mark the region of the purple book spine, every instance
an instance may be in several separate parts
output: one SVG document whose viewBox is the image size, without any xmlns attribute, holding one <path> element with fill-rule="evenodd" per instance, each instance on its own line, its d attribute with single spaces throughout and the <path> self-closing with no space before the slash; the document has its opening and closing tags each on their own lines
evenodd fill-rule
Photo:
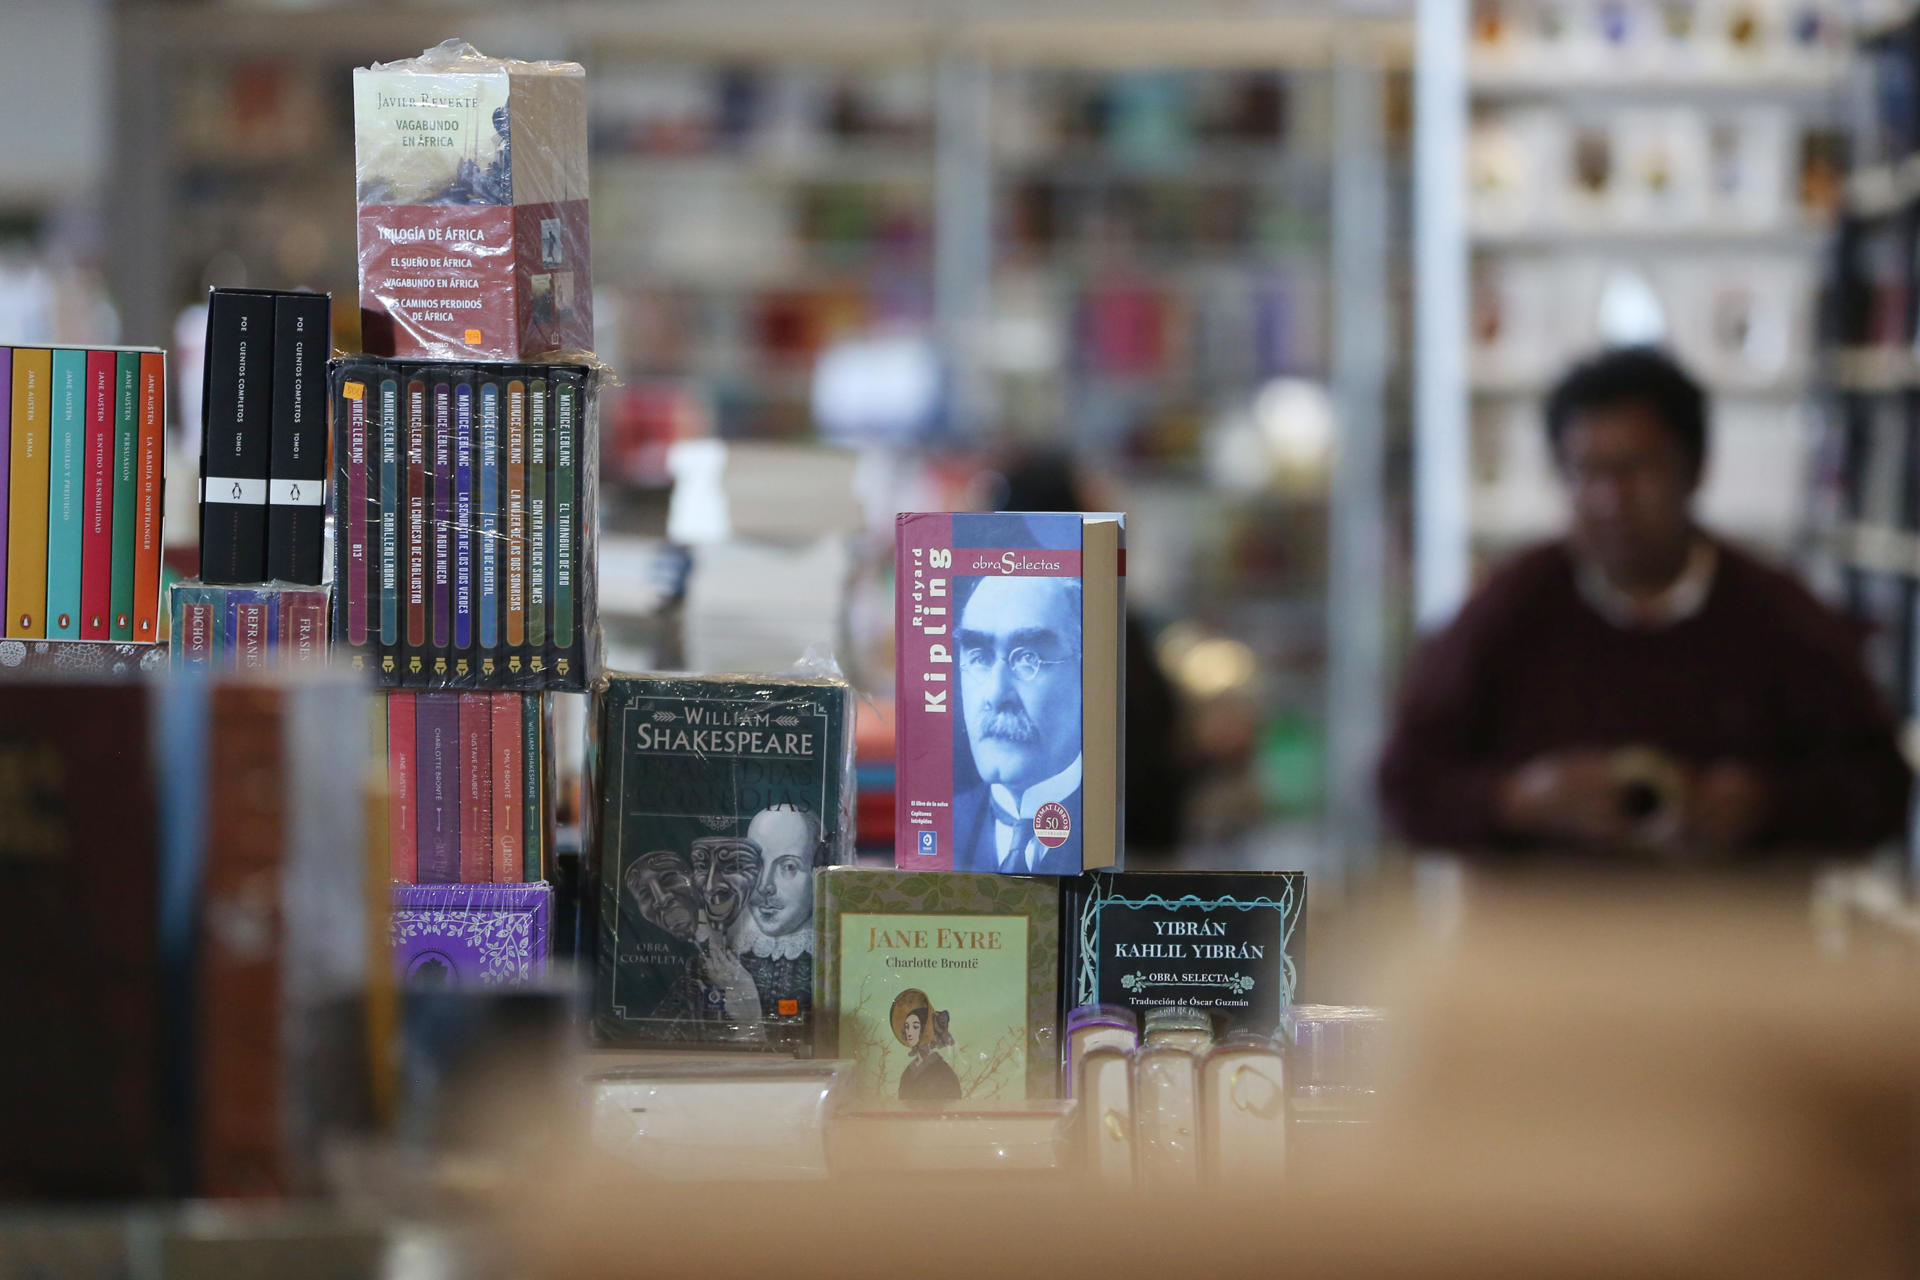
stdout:
<svg viewBox="0 0 1920 1280">
<path fill-rule="evenodd" d="M 460 879 L 459 736 L 458 695 L 422 693 L 416 703 L 417 754 L 415 766 L 419 783 L 417 804 L 418 838 L 417 853 L 418 881 L 422 884 L 458 883 Z"/>
<path fill-rule="evenodd" d="M 11 448 L 10 418 L 12 399 L 12 347 L 0 347 L 0 601 L 5 600 L 8 557 L 7 543 L 9 519 L 9 475 Z"/>
<path fill-rule="evenodd" d="M 451 401 L 446 384 L 437 384 L 434 397 L 433 554 L 434 560 L 432 581 L 431 644 L 440 651 L 435 657 L 435 673 L 445 676 L 447 660 L 445 651 L 450 640 L 453 507 L 453 452 L 455 425 L 450 411 Z"/>
</svg>

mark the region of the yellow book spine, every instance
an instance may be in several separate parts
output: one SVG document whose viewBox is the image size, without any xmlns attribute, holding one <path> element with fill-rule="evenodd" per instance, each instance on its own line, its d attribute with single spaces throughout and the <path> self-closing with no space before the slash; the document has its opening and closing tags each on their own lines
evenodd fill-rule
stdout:
<svg viewBox="0 0 1920 1280">
<path fill-rule="evenodd" d="M 46 636 L 46 618 L 51 378 L 52 353 L 48 350 L 18 349 L 14 353 L 11 401 L 13 430 L 10 446 L 5 636 L 9 638 L 39 639 Z"/>
</svg>

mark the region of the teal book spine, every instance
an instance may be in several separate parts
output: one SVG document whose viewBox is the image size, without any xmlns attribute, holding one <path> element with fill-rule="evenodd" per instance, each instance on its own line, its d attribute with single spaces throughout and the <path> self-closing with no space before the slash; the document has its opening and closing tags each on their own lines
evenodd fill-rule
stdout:
<svg viewBox="0 0 1920 1280">
<path fill-rule="evenodd" d="M 47 584 L 47 634 L 48 638 L 80 639 L 82 561 L 86 352 L 82 350 L 54 350 L 52 357 L 53 389 L 49 460 Z"/>
<path fill-rule="evenodd" d="M 112 503 L 110 614 L 110 639 L 117 642 L 132 641 L 136 569 L 137 523 L 137 497 L 140 352 L 121 352 L 116 355 L 114 404 L 115 408 L 111 479 L 113 492 Z"/>
</svg>

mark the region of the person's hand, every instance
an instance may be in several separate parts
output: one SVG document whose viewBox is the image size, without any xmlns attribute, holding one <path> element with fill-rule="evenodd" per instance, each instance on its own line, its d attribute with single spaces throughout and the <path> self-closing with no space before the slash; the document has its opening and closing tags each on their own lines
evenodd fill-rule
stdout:
<svg viewBox="0 0 1920 1280">
<path fill-rule="evenodd" d="M 1582 750 L 1537 757 L 1511 773 L 1502 786 L 1496 800 L 1501 824 L 1514 834 L 1584 846 L 1620 845 L 1628 840 L 1635 820 L 1626 812 L 1612 752 Z"/>
<path fill-rule="evenodd" d="M 1717 762 L 1697 771 L 1690 786 L 1682 820 L 1685 842 L 1690 848 L 1707 853 L 1729 853 L 1750 844 L 1759 834 L 1768 816 L 1769 800 L 1764 782 L 1750 767 L 1731 760 Z"/>
</svg>

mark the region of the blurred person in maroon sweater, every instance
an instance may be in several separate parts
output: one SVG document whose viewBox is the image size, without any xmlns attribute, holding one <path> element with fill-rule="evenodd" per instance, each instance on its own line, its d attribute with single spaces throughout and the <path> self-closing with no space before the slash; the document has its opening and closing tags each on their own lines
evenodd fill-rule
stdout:
<svg viewBox="0 0 1920 1280">
<path fill-rule="evenodd" d="M 1856 631 L 1791 578 L 1701 530 L 1691 512 L 1706 457 L 1706 402 L 1700 387 L 1665 354 L 1635 347 L 1611 351 L 1573 369 L 1550 395 L 1545 422 L 1572 514 L 1567 537 L 1529 550 L 1502 566 L 1413 660 L 1379 774 L 1383 806 L 1406 839 L 1457 850 L 1540 847 L 1717 858 L 1769 848 L 1855 850 L 1895 837 L 1906 819 L 1910 773 L 1898 749 L 1894 719 L 1863 667 Z"/>
</svg>

